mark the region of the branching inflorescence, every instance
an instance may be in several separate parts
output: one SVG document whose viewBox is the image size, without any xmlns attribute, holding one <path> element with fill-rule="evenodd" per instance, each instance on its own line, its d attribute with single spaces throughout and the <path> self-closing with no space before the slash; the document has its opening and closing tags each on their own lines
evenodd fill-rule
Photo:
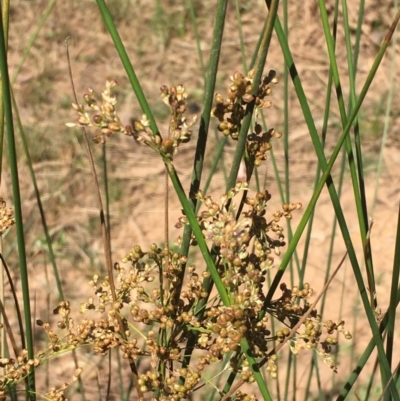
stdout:
<svg viewBox="0 0 400 401">
<path fill-rule="evenodd" d="M 265 307 L 267 274 L 274 264 L 274 256 L 279 255 L 285 243 L 281 218 L 291 219 L 293 212 L 301 207 L 301 203 L 287 204 L 267 218 L 267 207 L 272 195 L 265 189 L 250 195 L 248 182 L 238 182 L 236 186 L 216 200 L 200 191 L 196 198 L 204 207 L 196 217 L 204 237 L 215 252 L 218 273 L 229 295 L 230 305 L 223 304 L 217 293 L 212 295 L 204 282 L 211 277 L 208 268 L 200 263 L 189 263 L 187 255 L 153 244 L 145 251 L 137 244 L 114 268 L 117 277 L 116 300 L 112 295 L 108 278 L 95 275 L 90 283 L 95 295 L 82 305 L 80 313 L 92 315 L 100 312 L 100 317 L 89 317 L 77 323 L 72 317 L 69 302 L 62 302 L 53 312 L 60 316 L 57 330 L 53 330 L 49 323 L 40 322 L 48 336 L 50 344 L 46 356 L 89 344 L 95 353 L 106 355 L 111 349 L 118 348 L 126 359 L 148 358 L 149 363 L 139 377 L 140 391 L 153 393 L 152 400 L 175 401 L 188 398 L 204 381 L 204 369 L 228 356 L 230 370 L 248 382 L 254 381 L 253 372 L 241 350 L 241 340 L 246 339 L 254 356 L 268 358 L 265 368 L 273 378 L 277 378 L 277 355 L 271 352 L 274 343 L 285 341 L 293 327 L 310 308 L 309 300 L 313 292 L 307 282 L 302 289 L 281 284 L 282 295 Z M 161 87 L 161 97 L 170 108 L 169 134 L 165 138 L 152 134 L 146 115 L 124 127 L 116 112 L 117 99 L 112 93 L 116 82 L 107 82 L 101 101 L 97 101 L 92 89 L 84 97 L 85 105 L 72 105 L 78 113 L 78 122 L 68 126 L 96 127 L 95 142 L 103 142 L 113 134 L 120 133 L 131 136 L 172 160 L 180 144 L 190 141 L 194 119 L 188 124 L 185 116 L 187 95 L 184 86 Z M 278 82 L 272 70 L 262 81 L 254 97 L 253 71 L 245 77 L 237 72 L 233 75 L 227 98 L 217 93 L 212 114 L 219 120 L 218 129 L 223 135 L 238 139 L 247 103 L 255 102 L 257 116 L 262 108 L 270 108 L 271 102 L 267 98 L 271 91 L 270 84 Z M 351 337 L 343 323 L 324 322 L 314 309 L 304 322 L 301 329 L 290 341 L 290 349 L 297 354 L 301 349 L 315 350 L 331 368 L 336 369 L 330 354 L 330 347 L 338 342 L 334 332 L 342 332 L 347 339 Z M 247 135 L 246 150 L 248 158 L 256 166 L 266 159 L 272 137 L 279 138 L 280 134 L 273 129 L 263 131 L 262 126 L 256 121 L 251 132 Z M 272 317 L 282 322 L 282 328 L 272 332 L 269 320 Z M 6 368 L 6 377 L 20 367 L 11 363 L 2 363 Z M 62 399 L 59 389 L 53 389 L 53 395 L 48 394 L 49 399 Z M 182 216 L 176 226 L 181 227 L 189 223 L 186 216 Z M 245 193 L 240 207 L 235 201 L 236 195 Z M 190 342 L 194 346 L 188 351 L 193 354 L 188 363 L 187 346 Z M 0 383 L 3 389 L 12 380 L 11 376 Z M 245 399 L 242 393 L 237 392 L 236 399 Z M 121 330 L 127 335 L 125 340 L 121 335 Z M 193 236 L 192 245 L 197 245 Z"/>
</svg>

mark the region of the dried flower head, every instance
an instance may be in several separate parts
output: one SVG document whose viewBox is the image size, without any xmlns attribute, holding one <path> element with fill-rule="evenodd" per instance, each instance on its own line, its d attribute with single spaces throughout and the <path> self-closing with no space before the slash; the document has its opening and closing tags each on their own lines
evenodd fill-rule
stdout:
<svg viewBox="0 0 400 401">
<path fill-rule="evenodd" d="M 271 83 L 275 84 L 278 82 L 275 71 L 271 70 L 268 75 L 264 77 L 254 97 L 254 90 L 253 86 L 254 70 L 251 70 L 245 78 L 240 72 L 235 72 L 231 78 L 232 82 L 228 89 L 228 94 L 225 99 L 221 94 L 216 94 L 215 99 L 215 106 L 212 111 L 213 115 L 218 118 L 219 122 L 218 129 L 224 136 L 229 136 L 233 139 L 238 139 L 240 130 L 245 114 L 245 107 L 250 101 L 255 101 L 256 111 L 255 113 L 256 119 L 261 109 L 271 108 L 272 102 L 264 99 L 272 93 Z M 249 133 L 247 137 L 247 152 L 252 159 L 254 165 L 259 166 L 263 160 L 266 160 L 267 154 L 271 147 L 270 138 L 280 138 L 281 134 L 273 129 L 263 132 L 261 125 L 255 121 L 253 132 Z"/>
<path fill-rule="evenodd" d="M 134 137 L 137 141 L 148 145 L 156 151 L 171 159 L 181 143 L 185 143 L 189 141 L 192 133 L 192 127 L 196 121 L 195 115 L 189 123 L 185 116 L 187 94 L 183 85 L 169 88 L 164 85 L 161 88 L 161 96 L 163 100 L 170 108 L 170 116 L 169 133 L 167 137 L 163 138 L 159 135 L 155 135 L 150 128 L 150 122 L 147 116 L 143 115 L 140 119 L 131 119 L 131 125 L 124 126 L 121 122 L 116 110 L 117 100 L 116 96 L 112 92 L 117 85 L 116 81 L 106 81 L 106 88 L 103 92 L 101 102 L 97 100 L 93 89 L 89 88 L 88 93 L 84 95 L 84 104 L 72 104 L 73 108 L 78 112 L 78 118 L 77 123 L 66 123 L 68 127 L 82 126 L 95 127 L 98 129 L 96 134 L 93 138 L 94 141 L 104 143 L 108 137 L 116 133 L 120 133 Z"/>
<path fill-rule="evenodd" d="M 132 127 L 123 125 L 116 111 L 117 98 L 112 92 L 117 85 L 117 81 L 106 81 L 106 87 L 101 96 L 102 97 L 101 102 L 97 100 L 94 90 L 91 88 L 88 89 L 88 93 L 83 96 L 84 100 L 84 104 L 72 104 L 73 108 L 78 112 L 78 118 L 77 123 L 67 123 L 67 127 L 83 126 L 92 127 L 96 127 L 98 132 L 93 138 L 94 141 L 104 143 L 108 137 L 115 133 L 122 133 L 126 135 L 131 135 Z M 86 112 L 86 106 L 90 110 Z"/>
<path fill-rule="evenodd" d="M 3 235 L 8 228 L 15 224 L 14 211 L 10 208 L 6 209 L 6 203 L 2 197 L 0 197 L 0 237 Z"/>
<path fill-rule="evenodd" d="M 160 88 L 161 92 L 161 97 L 166 105 L 170 107 L 169 133 L 168 138 L 164 139 L 162 145 L 162 150 L 171 158 L 181 143 L 185 143 L 189 142 L 192 134 L 192 127 L 196 121 L 196 116 L 192 117 L 191 121 L 187 122 L 185 115 L 186 111 L 187 111 L 186 102 L 188 95 L 183 85 L 179 85 L 176 87 L 168 87 L 164 85 Z"/>
</svg>

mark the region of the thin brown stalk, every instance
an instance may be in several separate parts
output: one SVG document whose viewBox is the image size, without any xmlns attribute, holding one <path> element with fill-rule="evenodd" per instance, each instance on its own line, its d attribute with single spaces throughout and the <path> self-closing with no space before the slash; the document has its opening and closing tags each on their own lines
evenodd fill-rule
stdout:
<svg viewBox="0 0 400 401">
<path fill-rule="evenodd" d="M 8 335 L 11 345 L 14 351 L 15 358 L 17 358 L 19 355 L 18 351 L 18 347 L 10 324 L 6 313 L 4 307 L 3 303 L 0 299 L 0 313 L 2 317 L 4 326 Z"/>
<path fill-rule="evenodd" d="M 25 334 L 24 330 L 23 321 L 16 291 L 9 269 L 4 259 L 2 254 L 0 252 L 0 258 L 3 264 L 9 283 L 12 295 L 14 300 L 15 308 L 17 314 L 17 318 L 20 331 L 21 344 L 21 348 L 24 349 L 26 348 L 25 339 Z M 2 302 L 1 307 L 1 313 L 4 319 L 4 324 L 7 330 L 9 337 L 14 353 L 17 358 L 20 353 L 14 337 L 10 326 L 8 322 L 7 316 L 4 309 L 4 305 Z"/>
<path fill-rule="evenodd" d="M 111 384 L 112 380 L 111 375 L 112 367 L 111 356 L 111 352 L 109 352 L 108 359 L 108 373 L 107 388 L 106 397 L 106 401 L 108 401 L 110 400 L 111 390 Z"/>
<path fill-rule="evenodd" d="M 377 401 L 382 401 L 382 400 L 389 388 L 389 386 L 391 382 L 395 377 L 397 375 L 400 368 L 400 362 L 399 362 L 396 368 L 390 378 L 390 379 L 387 383 L 381 395 Z"/>
<path fill-rule="evenodd" d="M 371 307 L 375 310 L 377 310 L 378 306 L 377 296 L 375 287 L 374 278 L 369 269 L 366 269 L 367 278 L 368 282 L 368 288 L 370 297 L 370 301 Z M 364 252 L 365 264 L 367 265 L 369 259 L 372 258 L 371 252 L 371 248 L 370 239 L 372 227 L 374 222 L 371 220 L 370 222 L 369 229 L 367 233 L 366 239 L 364 247 Z"/>
<path fill-rule="evenodd" d="M 113 271 L 110 244 L 110 238 L 106 223 L 102 199 L 101 198 L 100 188 L 97 174 L 87 132 L 86 127 L 82 127 L 86 150 L 95 186 L 96 193 L 99 211 L 104 250 L 109 282 L 114 303 L 117 299 Z M 129 362 L 135 385 L 139 398 L 144 397 L 138 381 L 139 379 L 137 369 L 135 362 L 132 358 L 129 358 Z M 68 46 L 68 37 L 65 42 L 70 81 L 74 99 L 77 105 L 78 101 L 75 89 L 70 61 Z M 118 321 L 120 336 L 126 341 L 127 339 L 123 322 L 121 317 L 117 312 L 116 317 Z"/>
</svg>

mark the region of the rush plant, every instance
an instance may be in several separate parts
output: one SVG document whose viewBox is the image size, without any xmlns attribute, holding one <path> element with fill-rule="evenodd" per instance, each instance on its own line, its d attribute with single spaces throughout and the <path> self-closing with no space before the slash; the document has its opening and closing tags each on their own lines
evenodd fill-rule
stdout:
<svg viewBox="0 0 400 401">
<path fill-rule="evenodd" d="M 105 1 L 96 0 L 106 30 L 110 35 L 130 85 L 140 108 L 139 117 L 124 122 L 118 111 L 117 82 L 109 80 L 100 96 L 90 88 L 79 102 L 74 93 L 73 109 L 77 119 L 66 125 L 82 135 L 93 178 L 102 236 L 106 273 L 95 273 L 88 284 L 88 298 L 77 309 L 64 295 L 27 140 L 12 93 L 8 72 L 7 51 L 8 18 L 0 18 L 0 58 L 2 93 L 0 117 L 5 116 L 8 148 L 7 155 L 13 193 L 14 211 L 8 210 L 0 197 L 0 236 L 15 224 L 18 247 L 18 273 L 24 305 L 19 307 L 17 292 L 5 258 L 1 257 L 15 306 L 21 342 L 16 342 L 10 309 L 0 304 L 2 317 L 1 332 L 8 340 L 1 353 L 0 400 L 16 399 L 23 385 L 28 399 L 68 400 L 71 383 L 77 382 L 84 401 L 85 369 L 76 352 L 82 349 L 109 361 L 109 374 L 98 377 L 107 383 L 107 399 L 111 398 L 112 366 L 118 365 L 118 376 L 130 379 L 128 391 L 120 384 L 119 399 L 162 401 L 203 400 L 240 401 L 289 399 L 290 388 L 294 389 L 293 399 L 298 396 L 297 367 L 304 361 L 293 356 L 308 355 L 304 397 L 309 400 L 314 376 L 316 396 L 333 398 L 334 390 L 339 401 L 352 396 L 351 390 L 375 349 L 376 357 L 371 378 L 365 383 L 367 399 L 373 385 L 380 390 L 384 400 L 399 401 L 399 373 L 393 365 L 396 311 L 399 300 L 400 250 L 400 218 L 397 226 L 388 307 L 385 313 L 379 300 L 373 260 L 372 229 L 367 202 L 359 119 L 359 113 L 400 18 L 399 11 L 390 25 L 362 86 L 356 91 L 356 76 L 363 9 L 361 4 L 355 44 L 352 48 L 346 1 L 342 2 L 343 32 L 347 64 L 344 69 L 349 82 L 347 107 L 336 55 L 339 2 L 329 11 L 322 0 L 318 1 L 322 37 L 327 45 L 323 57 L 327 59 L 325 101 L 315 100 L 323 109 L 323 129 L 319 132 L 289 45 L 287 1 L 283 5 L 283 25 L 279 16 L 277 0 L 266 0 L 264 24 L 253 26 L 259 35 L 251 60 L 247 60 L 240 22 L 239 26 L 243 72 L 233 71 L 224 93 L 215 93 L 220 56 L 224 54 L 223 36 L 228 0 L 217 0 L 208 64 L 204 61 L 193 1 L 189 1 L 186 9 L 193 24 L 204 82 L 201 116 L 188 116 L 188 88 L 192 82 L 160 86 L 161 100 L 168 108 L 168 126 L 161 130 L 142 88 Z M 117 135 L 128 136 L 132 147 L 148 147 L 164 164 L 166 181 L 165 234 L 164 243 L 132 244 L 122 255 L 113 254 L 108 206 L 107 167 L 103 168 L 105 187 L 100 189 L 97 167 L 92 152 L 94 145 L 102 148 L 105 167 L 107 147 Z M 51 318 L 40 316 L 34 319 L 48 343 L 41 349 L 35 348 L 29 279 L 14 129 L 14 116 L 18 123 L 21 139 L 37 201 L 59 297 Z M 329 285 L 346 258 L 351 268 L 351 283 L 347 286 L 357 294 L 361 314 L 370 339 L 358 361 L 351 355 L 351 372 L 338 384 L 333 378 L 329 396 L 322 387 L 318 360 L 322 360 L 327 371 L 340 372 L 337 362 L 341 340 L 353 340 L 352 347 L 358 345 L 342 319 L 340 308 L 348 302 L 347 294 L 333 293 L 338 302 L 336 317 L 325 315 L 325 298 Z M 289 108 L 288 95 L 289 79 L 291 79 L 312 147 L 311 155 L 316 165 L 314 185 L 310 199 L 291 200 L 289 167 L 292 162 L 287 125 Z M 334 219 L 323 285 L 316 290 L 313 281 L 305 280 L 316 204 L 325 186 L 330 198 Z M 269 127 L 272 86 L 278 83 L 278 74 L 266 66 L 274 31 L 284 59 L 284 130 Z M 35 383 L 39 369 L 66 354 L 72 354 L 75 368 L 71 380 L 56 376 L 58 385 L 39 391 Z M 346 160 L 348 166 L 355 209 L 354 214 L 361 247 L 357 252 L 340 199 Z M 275 164 L 274 147 L 281 137 L 284 143 L 285 179 L 276 174 L 273 188 L 262 184 L 260 167 L 270 158 Z M 226 175 L 225 190 L 210 194 L 209 187 L 227 143 L 235 150 Z M 182 148 L 190 142 L 194 144 L 190 181 L 183 185 L 177 167 Z M 168 213 L 168 183 L 172 184 L 183 212 L 178 220 L 171 223 Z M 340 132 L 328 152 L 325 143 L 331 114 L 336 115 Z M 341 262 L 334 262 L 332 249 L 337 227 L 345 249 Z M 211 168 L 205 161 L 214 124 L 217 137 L 215 155 Z M 331 174 L 341 152 L 343 156 L 339 179 Z M 169 240 L 168 224 L 180 229 L 180 236 Z M 299 258 L 300 241 L 307 227 L 303 257 Z M 271 201 L 280 197 L 282 207 L 272 210 Z M 332 89 L 337 99 L 337 110 L 331 111 Z M 299 220 L 294 230 L 290 221 L 297 215 Z M 156 16 L 163 17 L 162 8 L 158 3 Z M 206 168 L 210 167 L 209 178 L 202 177 Z M 236 2 L 237 15 L 240 21 L 240 3 Z M 140 22 L 140 15 L 134 14 L 134 23 Z M 334 15 L 332 26 L 328 11 Z"/>
</svg>

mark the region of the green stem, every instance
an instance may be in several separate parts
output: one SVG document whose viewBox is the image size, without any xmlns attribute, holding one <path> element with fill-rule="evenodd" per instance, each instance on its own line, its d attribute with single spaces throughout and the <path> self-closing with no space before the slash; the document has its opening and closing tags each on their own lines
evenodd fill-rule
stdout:
<svg viewBox="0 0 400 401">
<path fill-rule="evenodd" d="M 30 296 L 25 244 L 22 212 L 17 161 L 11 102 L 11 94 L 7 60 L 7 56 L 2 18 L 0 18 L 0 70 L 2 81 L 2 94 L 4 105 L 4 113 L 6 122 L 10 170 L 11 174 L 17 237 L 20 275 L 23 297 L 26 338 L 26 345 L 28 353 L 28 359 L 33 361 L 34 357 L 32 319 L 30 305 Z M 28 396 L 31 401 L 36 400 L 34 368 L 30 368 L 28 376 Z"/>
</svg>

